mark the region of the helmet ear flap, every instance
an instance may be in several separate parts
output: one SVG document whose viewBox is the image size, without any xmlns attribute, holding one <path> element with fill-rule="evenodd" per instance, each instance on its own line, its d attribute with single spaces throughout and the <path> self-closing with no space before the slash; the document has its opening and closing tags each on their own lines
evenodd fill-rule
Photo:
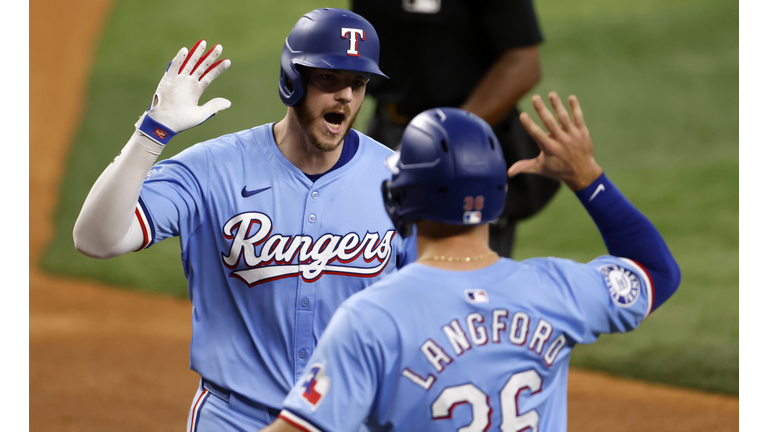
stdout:
<svg viewBox="0 0 768 432">
<path fill-rule="evenodd" d="M 399 235 L 403 238 L 411 236 L 413 232 L 413 222 L 406 222 L 400 217 L 401 205 L 401 196 L 397 193 L 392 193 L 392 181 L 388 180 L 382 183 L 382 195 L 385 208 L 391 220 Z"/>
<path fill-rule="evenodd" d="M 299 66 L 289 61 L 288 62 L 289 64 L 287 68 L 284 64 L 281 64 L 279 83 L 278 85 L 280 96 L 286 106 L 295 106 L 302 98 L 306 92 L 306 86 Z"/>
</svg>

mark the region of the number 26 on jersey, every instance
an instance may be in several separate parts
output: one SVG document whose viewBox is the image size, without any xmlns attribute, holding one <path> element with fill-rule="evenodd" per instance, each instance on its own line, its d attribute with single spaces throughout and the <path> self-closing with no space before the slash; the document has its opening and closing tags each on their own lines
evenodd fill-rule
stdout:
<svg viewBox="0 0 768 432">
<path fill-rule="evenodd" d="M 541 391 L 542 381 L 540 376 L 534 369 L 516 373 L 509 379 L 500 392 L 501 418 L 500 431 L 505 432 L 516 432 L 528 429 L 532 432 L 538 432 L 539 415 L 537 411 L 533 409 L 521 414 L 518 408 L 518 397 L 523 390 L 528 389 L 532 395 Z M 473 384 L 469 383 L 463 385 L 448 387 L 443 390 L 431 406 L 433 420 L 450 418 L 454 407 L 460 404 L 470 404 L 472 411 L 472 422 L 468 425 L 459 429 L 458 432 L 476 432 L 489 431 L 491 424 L 491 416 L 490 397 L 484 393 Z"/>
</svg>

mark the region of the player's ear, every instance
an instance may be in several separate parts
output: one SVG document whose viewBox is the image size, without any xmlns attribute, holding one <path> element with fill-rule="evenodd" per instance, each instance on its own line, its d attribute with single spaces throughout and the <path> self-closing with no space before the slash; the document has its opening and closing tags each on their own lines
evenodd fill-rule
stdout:
<svg viewBox="0 0 768 432">
<path fill-rule="evenodd" d="M 294 87 L 292 81 L 288 78 L 286 76 L 286 85 L 290 91 L 293 91 Z"/>
</svg>

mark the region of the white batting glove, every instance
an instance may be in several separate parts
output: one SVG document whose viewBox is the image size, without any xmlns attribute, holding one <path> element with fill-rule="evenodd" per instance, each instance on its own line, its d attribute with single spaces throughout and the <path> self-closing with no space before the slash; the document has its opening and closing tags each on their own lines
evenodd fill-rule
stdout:
<svg viewBox="0 0 768 432">
<path fill-rule="evenodd" d="M 179 132 L 189 129 L 202 123 L 218 112 L 231 107 L 231 102 L 223 98 L 215 98 L 201 106 L 197 105 L 203 92 L 211 82 L 231 65 L 231 61 L 227 59 L 217 61 L 222 52 L 222 46 L 218 44 L 203 55 L 207 43 L 203 40 L 199 40 L 189 53 L 186 47 L 181 49 L 170 64 L 159 84 L 149 110 L 143 114 L 136 124 L 137 130 L 156 142 L 164 145 Z"/>
</svg>

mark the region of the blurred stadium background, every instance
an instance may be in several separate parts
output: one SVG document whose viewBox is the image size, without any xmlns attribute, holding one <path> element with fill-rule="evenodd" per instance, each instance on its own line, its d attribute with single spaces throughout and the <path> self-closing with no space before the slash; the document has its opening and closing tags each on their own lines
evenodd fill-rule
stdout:
<svg viewBox="0 0 768 432">
<path fill-rule="evenodd" d="M 732 395 L 739 393 L 739 193 L 738 100 L 739 68 L 738 3 L 725 0 L 582 0 L 542 0 L 535 2 L 546 40 L 542 47 L 543 79 L 534 92 L 544 94 L 552 90 L 579 96 L 596 148 L 596 157 L 612 180 L 659 228 L 682 267 L 683 281 L 677 294 L 636 331 L 628 335 L 602 336 L 597 343 L 575 349 L 572 364 L 613 374 Z M 278 63 L 284 37 L 301 14 L 317 7 L 350 7 L 346 1 L 234 1 L 230 2 L 138 1 L 116 0 L 100 42 L 88 90 L 85 113 L 68 160 L 55 221 L 56 235 L 40 262 L 45 270 L 54 274 L 94 279 L 127 289 L 187 296 L 177 240 L 167 240 L 143 252 L 100 262 L 76 253 L 70 237 L 75 219 L 91 185 L 127 141 L 136 119 L 146 108 L 166 65 L 181 46 L 191 47 L 199 37 L 224 46 L 224 55 L 233 61 L 232 67 L 209 87 L 202 101 L 218 96 L 231 99 L 233 108 L 176 138 L 160 157 L 168 158 L 196 142 L 281 119 L 285 110 L 277 95 Z M 559 255 L 583 262 L 606 252 L 598 233 L 573 195 L 563 189 L 543 213 L 521 225 L 515 259 Z M 363 132 L 373 104 L 365 103 L 356 127 Z M 530 112 L 528 99 L 521 106 Z"/>
</svg>

